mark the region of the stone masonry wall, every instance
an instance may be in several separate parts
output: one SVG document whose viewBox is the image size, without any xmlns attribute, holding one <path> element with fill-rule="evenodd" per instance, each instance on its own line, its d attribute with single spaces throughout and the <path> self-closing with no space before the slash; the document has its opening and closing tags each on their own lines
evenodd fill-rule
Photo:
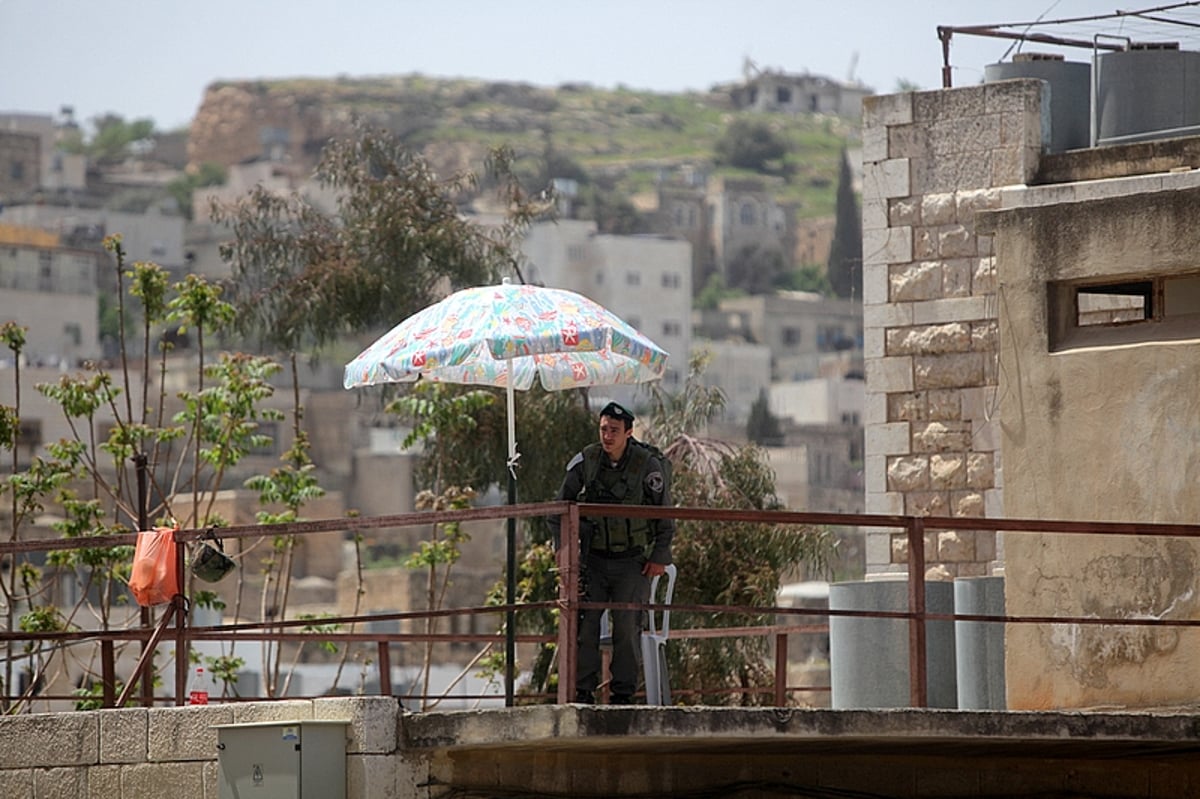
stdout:
<svg viewBox="0 0 1200 799">
<path fill-rule="evenodd" d="M 1041 81 L 1016 80 L 956 89 L 868 97 L 864 102 L 863 142 L 864 176 L 863 203 L 864 307 L 866 386 L 866 509 L 868 513 L 972 517 L 1001 517 L 1002 474 L 996 416 L 998 346 L 995 268 L 991 237 L 975 232 L 975 212 L 1001 207 L 1000 187 L 1027 184 L 1036 172 L 1044 140 L 1048 140 L 1048 113 Z M 980 531 L 939 531 L 926 538 L 927 578 L 942 579 L 989 574 L 998 557 L 995 533 Z M 867 575 L 907 571 L 907 542 L 902 530 L 876 529 L 866 533 Z"/>
<path fill-rule="evenodd" d="M 339 720 L 348 721 L 346 769 L 347 797 L 396 797 L 417 795 L 414 783 L 421 767 L 418 763 L 399 768 L 397 727 L 400 714 L 398 703 L 390 697 L 361 697 L 160 708 L 138 708 L 5 716 L 0 718 L 0 796 L 36 799 L 149 799 L 156 796 L 183 799 L 219 799 L 217 733 L 213 725 L 278 721 Z"/>
</svg>

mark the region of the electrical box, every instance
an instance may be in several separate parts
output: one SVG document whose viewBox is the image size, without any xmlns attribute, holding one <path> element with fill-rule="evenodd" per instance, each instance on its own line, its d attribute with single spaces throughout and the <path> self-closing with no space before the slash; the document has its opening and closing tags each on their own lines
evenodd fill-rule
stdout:
<svg viewBox="0 0 1200 799">
<path fill-rule="evenodd" d="M 345 766 L 348 721 L 306 720 L 216 725 L 218 743 L 219 799 L 346 799 Z"/>
</svg>

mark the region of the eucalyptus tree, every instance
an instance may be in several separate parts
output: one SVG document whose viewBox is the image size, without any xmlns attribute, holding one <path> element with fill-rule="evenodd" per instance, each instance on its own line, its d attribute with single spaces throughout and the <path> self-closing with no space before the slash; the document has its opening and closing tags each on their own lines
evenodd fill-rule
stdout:
<svg viewBox="0 0 1200 799">
<path fill-rule="evenodd" d="M 504 148 L 494 149 L 484 167 L 502 195 L 507 214 L 500 224 L 486 227 L 464 214 L 464 204 L 480 187 L 478 175 L 465 171 L 442 179 L 423 158 L 387 132 L 358 125 L 353 134 L 329 141 L 314 172 L 315 186 L 336 196 L 336 208 L 327 211 L 300 190 L 282 194 L 258 186 L 232 205 L 213 205 L 212 220 L 229 228 L 232 238 L 221 247 L 221 257 L 232 267 L 231 296 L 238 309 L 238 328 L 278 352 L 291 354 L 321 347 L 342 337 L 385 328 L 439 299 L 450 288 L 488 284 L 506 270 L 520 270 L 516 237 L 547 205 L 524 192 L 511 173 L 512 153 Z"/>
<path fill-rule="evenodd" d="M 525 193 L 512 170 L 513 153 L 505 148 L 493 149 L 485 164 L 486 182 L 499 193 L 506 213 L 498 224 L 482 225 L 463 211 L 483 182 L 473 171 L 439 177 L 422 157 L 386 131 L 358 124 L 350 135 L 331 140 L 323 150 L 313 177 L 318 193 L 335 197 L 332 209 L 325 208 L 300 191 L 278 193 L 258 186 L 234 204 L 213 206 L 211 217 L 232 234 L 219 252 L 231 269 L 230 287 L 240 332 L 289 361 L 292 375 L 294 441 L 288 462 L 274 477 L 281 480 L 287 470 L 309 469 L 297 364 L 301 353 L 316 358 L 331 343 L 388 328 L 455 288 L 494 283 L 501 274 L 520 273 L 517 238 L 533 219 L 550 208 L 548 192 L 534 197 Z M 292 540 L 275 540 L 275 550 L 286 564 Z M 442 413 L 470 419 L 467 407 L 451 403 Z M 478 457 L 443 457 L 436 463 L 477 462 Z M 443 418 L 432 428 L 439 430 L 453 426 L 455 420 Z M 432 572 L 443 560 L 427 557 Z M 475 453 L 481 449 L 473 444 L 462 453 Z"/>
</svg>

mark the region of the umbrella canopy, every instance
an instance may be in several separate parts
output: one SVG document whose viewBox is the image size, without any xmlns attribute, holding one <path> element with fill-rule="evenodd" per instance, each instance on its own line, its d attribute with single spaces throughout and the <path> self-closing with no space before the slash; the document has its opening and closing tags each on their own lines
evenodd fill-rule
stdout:
<svg viewBox="0 0 1200 799">
<path fill-rule="evenodd" d="M 614 314 L 590 299 L 569 290 L 507 284 L 461 290 L 409 317 L 368 347 L 344 368 L 345 389 L 389 382 L 410 382 L 419 379 L 528 389 L 536 376 L 547 390 L 644 382 L 662 378 L 668 354 Z"/>
<path fill-rule="evenodd" d="M 511 468 L 517 459 L 512 394 L 514 389 L 528 390 L 536 376 L 547 390 L 646 382 L 662 378 L 669 355 L 622 319 L 592 300 L 569 290 L 505 283 L 501 285 L 463 289 L 409 317 L 373 343 L 344 367 L 345 389 L 390 382 L 410 382 L 422 379 L 463 384 L 506 387 L 508 398 L 508 454 Z"/>
</svg>

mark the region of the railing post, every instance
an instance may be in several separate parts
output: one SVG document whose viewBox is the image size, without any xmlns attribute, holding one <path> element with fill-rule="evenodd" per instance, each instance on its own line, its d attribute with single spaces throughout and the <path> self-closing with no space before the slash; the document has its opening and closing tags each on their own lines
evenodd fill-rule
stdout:
<svg viewBox="0 0 1200 799">
<path fill-rule="evenodd" d="M 775 694 L 775 706 L 784 707 L 787 703 L 786 690 L 788 658 L 788 633 L 777 633 L 775 637 L 775 684 L 774 688 Z"/>
<path fill-rule="evenodd" d="M 381 696 L 392 696 L 392 690 L 390 668 L 390 641 L 386 640 L 379 640 L 377 644 L 378 658 L 377 656 L 380 682 L 380 686 Z"/>
<path fill-rule="evenodd" d="M 928 707 L 926 641 L 926 613 L 924 523 L 921 517 L 910 517 L 907 526 L 908 539 L 909 647 L 910 706 L 920 708 Z"/>
<path fill-rule="evenodd" d="M 103 708 L 114 708 L 116 699 L 115 686 L 116 675 L 115 666 L 114 643 L 111 639 L 105 638 L 100 642 L 101 652 L 101 661 L 103 704 Z"/>
<path fill-rule="evenodd" d="M 560 524 L 557 560 L 559 572 L 559 619 L 557 645 L 558 674 L 557 701 L 561 704 L 572 702 L 575 698 L 579 615 L 580 567 L 580 542 L 578 505 L 571 503 Z"/>
<path fill-rule="evenodd" d="M 188 635 L 189 619 L 189 600 L 183 593 L 185 589 L 185 545 L 178 541 L 179 531 L 172 533 L 176 540 L 176 573 L 178 581 L 177 588 L 179 592 L 172 600 L 172 606 L 175 610 L 176 672 L 176 706 L 182 706 L 187 702 L 188 683 L 192 673 L 190 657 L 190 640 Z M 152 667 L 148 676 L 152 676 Z"/>
<path fill-rule="evenodd" d="M 133 456 L 135 468 L 138 498 L 137 517 L 138 531 L 144 531 L 149 529 L 147 504 L 148 488 L 148 457 L 145 453 L 139 452 Z M 143 705 L 149 707 L 153 705 L 153 672 L 147 671 L 142 678 L 140 690 Z M 152 608 L 143 607 L 139 610 L 141 625 L 146 628 L 154 627 L 153 613 Z M 145 655 L 146 642 L 143 642 L 141 656 Z"/>
<path fill-rule="evenodd" d="M 508 608 L 505 614 L 505 707 L 511 707 L 515 705 L 516 624 L 515 606 L 516 602 L 516 572 L 517 568 L 516 547 L 516 518 L 511 516 L 506 519 L 506 602 Z M 509 507 L 516 504 L 516 475 L 510 467 L 508 479 L 508 491 L 507 498 Z M 509 418 L 513 417 L 510 411 Z"/>
</svg>

